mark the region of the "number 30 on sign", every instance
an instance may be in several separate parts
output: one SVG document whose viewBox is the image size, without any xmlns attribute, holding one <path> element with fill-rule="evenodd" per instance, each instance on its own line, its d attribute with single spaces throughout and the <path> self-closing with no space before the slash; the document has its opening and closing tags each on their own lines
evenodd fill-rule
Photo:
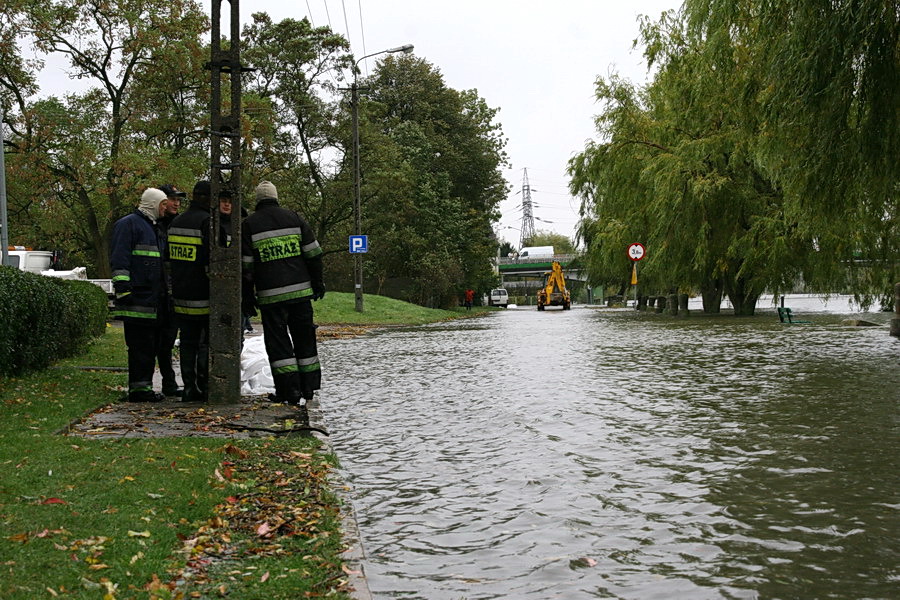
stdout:
<svg viewBox="0 0 900 600">
<path fill-rule="evenodd" d="M 632 261 L 638 261 L 642 259 L 645 255 L 645 248 L 642 244 L 638 243 L 634 243 L 629 245 L 628 249 L 628 253 L 629 257 Z"/>
</svg>

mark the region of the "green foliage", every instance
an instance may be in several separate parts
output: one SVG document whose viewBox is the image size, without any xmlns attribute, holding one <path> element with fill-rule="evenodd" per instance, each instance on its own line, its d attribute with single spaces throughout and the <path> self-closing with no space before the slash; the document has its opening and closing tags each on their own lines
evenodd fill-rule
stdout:
<svg viewBox="0 0 900 600">
<path fill-rule="evenodd" d="M 33 43 L 39 53 L 55 55 L 69 61 L 71 75 L 94 85 L 89 90 L 57 97 L 33 99 L 34 86 L 21 86 L 35 76 L 42 64 L 22 60 L 18 53 L 5 48 L 3 52 L 28 71 L 0 70 L 0 89 L 11 90 L 0 101 L 16 110 L 8 114 L 11 131 L 9 138 L 10 239 L 28 245 L 62 250 L 85 265 L 93 276 L 109 277 L 108 245 L 113 223 L 135 206 L 144 188 L 174 181 L 185 187 L 190 173 L 204 170 L 206 128 L 201 125 L 209 103 L 198 81 L 204 80 L 199 38 L 209 25 L 196 2 L 176 3 L 155 1 L 138 5 L 127 1 L 99 3 L 77 0 L 73 2 L 16 3 L 9 12 L 17 36 Z"/>
<path fill-rule="evenodd" d="M 207 45 L 202 41 L 210 24 L 198 2 L 54 0 L 44 4 L 17 0 L 6 3 L 0 28 L 0 97 L 9 129 L 6 142 L 11 243 L 64 251 L 67 266 L 86 266 L 91 277 L 109 277 L 109 242 L 115 221 L 132 210 L 144 188 L 172 182 L 186 191 L 208 171 L 210 90 Z M 489 261 L 497 253 L 492 230 L 506 186 L 501 170 L 506 161 L 505 142 L 496 114 L 474 90 L 459 91 L 448 88 L 437 70 L 423 60 L 387 58 L 368 82 L 359 104 L 364 218 L 374 251 L 365 260 L 367 284 L 403 280 L 402 296 L 429 306 L 448 306 L 463 288 L 487 289 L 495 282 Z M 351 112 L 340 87 L 356 66 L 346 39 L 325 27 L 315 27 L 307 20 L 285 19 L 276 23 L 266 13 L 256 13 L 242 31 L 242 63 L 253 69 L 242 77 L 242 198 L 249 199 L 256 184 L 265 177 L 277 184 L 282 204 L 303 214 L 314 228 L 326 255 L 326 280 L 330 290 L 350 281 L 350 258 L 343 250 L 353 222 L 353 181 Z M 23 58 L 22 47 L 36 47 L 39 60 L 48 56 L 68 61 L 68 73 L 93 87 L 83 92 L 42 97 L 36 83 L 44 64 Z"/>
<path fill-rule="evenodd" d="M 869 174 L 872 166 L 853 162 L 867 153 L 859 148 L 846 164 L 838 164 L 826 156 L 843 156 L 850 148 L 838 139 L 848 132 L 846 112 L 833 124 L 834 113 L 819 111 L 814 124 L 799 112 L 821 108 L 815 92 L 798 100 L 793 80 L 783 73 L 798 73 L 796 65 L 773 70 L 771 66 L 793 60 L 783 45 L 777 57 L 768 53 L 783 42 L 795 52 L 816 55 L 840 44 L 814 35 L 801 43 L 799 31 L 813 32 L 804 9 L 790 10 L 797 3 L 689 1 L 687 13 L 667 13 L 657 22 L 643 21 L 641 36 L 649 62 L 659 68 L 647 89 L 639 89 L 615 76 L 597 82 L 597 96 L 604 108 L 596 123 L 601 142 L 592 142 L 570 162 L 571 187 L 583 200 L 579 235 L 588 247 L 587 262 L 592 283 L 618 286 L 626 280 L 630 265 L 623 252 L 629 243 L 640 241 L 647 247 L 647 256 L 641 263 L 641 290 L 653 293 L 673 288 L 703 293 L 705 310 L 716 312 L 723 293 L 729 295 L 737 314 L 752 314 L 759 295 L 765 290 L 776 292 L 793 289 L 800 280 L 813 289 L 843 290 L 848 283 L 857 291 L 874 290 L 896 276 L 897 241 L 896 190 L 867 176 L 851 203 L 843 202 L 837 219 L 832 199 L 850 191 L 844 178 L 848 166 Z M 836 71 L 826 69 L 822 85 L 842 85 Z M 824 164 L 831 172 L 812 185 L 808 176 Z M 860 270 L 850 261 L 861 249 L 869 262 Z M 758 15 L 769 17 L 781 9 L 781 17 L 758 29 Z M 770 38 L 780 36 L 781 21 L 791 40 L 771 43 Z M 806 125 L 811 136 L 821 135 L 826 144 L 803 138 Z M 842 30 L 844 24 L 822 24 L 823 31 Z M 845 56 L 839 72 L 855 68 Z M 839 20 L 850 17 L 838 10 L 830 15 Z M 898 135 L 889 120 L 888 139 Z M 769 35 L 757 37 L 764 28 Z"/>
<path fill-rule="evenodd" d="M 0 343 L 0 374 L 16 374 L 44 368 L 56 360 L 82 352 L 90 342 L 103 333 L 107 316 L 107 300 L 105 292 L 99 287 L 89 282 L 64 280 L 20 271 L 11 267 L 0 267 L 0 321 L 3 325 L 4 336 Z"/>
<path fill-rule="evenodd" d="M 564 235 L 549 231 L 538 230 L 532 237 L 525 241 L 525 246 L 533 247 L 536 246 L 553 246 L 555 254 L 576 254 L 576 249 L 574 243 Z"/>
<path fill-rule="evenodd" d="M 363 193 L 366 230 L 373 238 L 371 253 L 365 258 L 368 275 L 381 284 L 392 278 L 404 278 L 409 282 L 401 298 L 430 307 L 453 307 L 462 288 L 489 289 L 495 281 L 490 262 L 496 255 L 496 243 L 491 226 L 506 190 L 500 169 L 506 163 L 502 130 L 494 120 L 497 110 L 489 108 L 474 90 L 460 92 L 447 87 L 439 71 L 422 59 L 390 56 L 383 61 L 367 83 L 369 90 L 362 108 L 366 147 L 376 147 L 377 153 L 363 152 Z"/>
</svg>

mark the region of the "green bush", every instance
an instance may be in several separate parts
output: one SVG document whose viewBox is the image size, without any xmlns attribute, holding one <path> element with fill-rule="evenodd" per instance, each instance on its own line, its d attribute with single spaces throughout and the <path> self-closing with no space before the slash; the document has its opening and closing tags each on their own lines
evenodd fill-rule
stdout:
<svg viewBox="0 0 900 600">
<path fill-rule="evenodd" d="M 9 375 L 45 368 L 56 360 L 83 352 L 89 341 L 103 334 L 108 314 L 106 293 L 99 287 L 87 281 L 66 280 L 20 271 L 11 267 L 0 266 L 0 374 Z"/>
</svg>

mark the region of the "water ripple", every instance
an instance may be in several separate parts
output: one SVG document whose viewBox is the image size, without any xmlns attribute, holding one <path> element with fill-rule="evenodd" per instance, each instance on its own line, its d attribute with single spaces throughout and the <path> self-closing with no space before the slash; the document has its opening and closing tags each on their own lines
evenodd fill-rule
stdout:
<svg viewBox="0 0 900 600">
<path fill-rule="evenodd" d="M 883 329 L 841 328 L 838 317 L 820 314 L 815 326 L 786 328 L 771 318 L 693 317 L 678 321 L 650 315 L 581 309 L 569 311 L 505 311 L 483 319 L 377 332 L 359 339 L 326 341 L 319 350 L 327 373 L 322 405 L 352 494 L 368 556 L 366 570 L 376 598 L 476 599 L 625 598 L 892 597 L 897 579 L 898 539 L 897 453 L 898 345 Z"/>
</svg>

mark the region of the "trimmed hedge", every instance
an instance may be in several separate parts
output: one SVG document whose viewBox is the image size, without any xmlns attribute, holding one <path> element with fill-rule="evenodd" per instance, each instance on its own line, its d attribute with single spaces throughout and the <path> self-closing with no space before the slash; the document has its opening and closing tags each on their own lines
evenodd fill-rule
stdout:
<svg viewBox="0 0 900 600">
<path fill-rule="evenodd" d="M 57 360 L 82 353 L 90 341 L 104 334 L 108 313 L 106 293 L 98 286 L 87 281 L 67 280 L 24 272 L 9 266 L 0 266 L 0 375 L 14 375 L 45 368 Z"/>
</svg>

